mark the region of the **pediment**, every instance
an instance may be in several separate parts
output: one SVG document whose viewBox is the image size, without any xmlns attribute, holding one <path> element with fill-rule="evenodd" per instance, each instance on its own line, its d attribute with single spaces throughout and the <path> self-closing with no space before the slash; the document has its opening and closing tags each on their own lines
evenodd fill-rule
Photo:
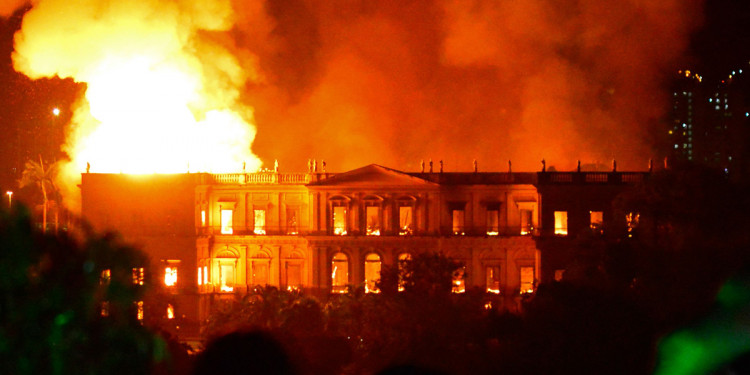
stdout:
<svg viewBox="0 0 750 375">
<path fill-rule="evenodd" d="M 415 177 L 402 172 L 375 164 L 371 164 L 366 166 L 346 172 L 338 174 L 332 177 L 322 181 L 311 183 L 310 186 L 330 186 L 378 188 L 411 187 L 422 188 L 437 187 L 438 185 L 418 177 Z"/>
</svg>

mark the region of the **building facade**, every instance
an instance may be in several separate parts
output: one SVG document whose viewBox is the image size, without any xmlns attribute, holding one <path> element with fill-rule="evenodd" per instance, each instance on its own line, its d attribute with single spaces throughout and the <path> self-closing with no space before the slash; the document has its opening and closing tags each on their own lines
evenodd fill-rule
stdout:
<svg viewBox="0 0 750 375">
<path fill-rule="evenodd" d="M 522 293 L 533 293 L 539 283 L 561 278 L 566 266 L 566 248 L 576 236 L 619 224 L 610 205 L 616 195 L 644 178 L 648 173 L 598 172 L 530 172 L 408 173 L 372 164 L 352 171 L 334 174 L 310 170 L 306 173 L 281 173 L 270 171 L 257 173 L 132 176 L 126 175 L 84 174 L 82 181 L 82 214 L 98 229 L 115 229 L 150 255 L 152 266 L 171 294 L 173 314 L 185 320 L 184 327 L 197 327 L 220 301 L 247 293 L 257 285 L 268 285 L 323 296 L 332 293 L 345 293 L 356 287 L 375 294 L 381 268 L 426 252 L 440 252 L 464 265 L 454 273 L 454 292 L 476 287 L 494 295 L 512 309 Z"/>
</svg>

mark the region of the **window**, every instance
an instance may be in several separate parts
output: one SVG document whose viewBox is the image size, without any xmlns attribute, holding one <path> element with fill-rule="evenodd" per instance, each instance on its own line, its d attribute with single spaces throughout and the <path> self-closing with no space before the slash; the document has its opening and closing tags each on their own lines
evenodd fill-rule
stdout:
<svg viewBox="0 0 750 375">
<path fill-rule="evenodd" d="M 133 268 L 132 270 L 133 280 L 133 284 L 139 285 L 143 285 L 144 283 L 144 269 L 145 268 L 142 267 L 138 268 Z"/>
<path fill-rule="evenodd" d="M 229 292 L 233 291 L 233 287 L 235 283 L 235 266 L 232 264 L 220 264 L 219 268 L 220 290 L 224 292 Z"/>
<path fill-rule="evenodd" d="M 294 290 L 298 290 L 302 283 L 302 263 L 296 263 L 286 262 L 286 282 L 287 290 L 291 291 Z"/>
<path fill-rule="evenodd" d="M 221 234 L 233 234 L 233 220 L 232 218 L 233 214 L 233 210 L 229 209 L 221 209 L 220 214 L 221 212 Z"/>
<path fill-rule="evenodd" d="M 254 209 L 254 228 L 253 233 L 257 235 L 266 235 L 266 211 L 262 209 Z"/>
<path fill-rule="evenodd" d="M 523 235 L 527 235 L 532 234 L 533 230 L 532 210 L 524 209 L 520 209 L 520 221 L 521 225 L 520 234 Z"/>
<path fill-rule="evenodd" d="M 208 268 L 209 267 L 205 266 L 203 268 L 203 284 L 208 284 L 210 279 L 209 278 Z"/>
<path fill-rule="evenodd" d="M 406 282 L 405 279 L 406 275 L 406 271 L 408 264 L 412 259 L 411 254 L 407 253 L 403 253 L 398 256 L 398 268 L 399 272 L 398 291 L 400 292 L 405 290 L 405 286 Z"/>
<path fill-rule="evenodd" d="M 200 267 L 198 267 L 198 274 L 197 281 L 199 286 L 203 284 L 202 272 L 202 268 Z"/>
<path fill-rule="evenodd" d="M 111 279 L 111 273 L 110 269 L 106 269 L 101 271 L 100 280 L 100 284 L 103 285 L 107 285 L 110 283 Z"/>
<path fill-rule="evenodd" d="M 486 234 L 490 236 L 497 236 L 499 233 L 499 209 L 495 206 L 496 207 L 489 208 L 486 212 Z"/>
<path fill-rule="evenodd" d="M 568 234 L 567 211 L 554 211 L 554 218 L 555 222 L 554 227 L 554 234 L 564 236 Z"/>
<path fill-rule="evenodd" d="M 174 309 L 173 305 L 169 304 L 167 306 L 166 315 L 167 319 L 174 319 Z"/>
<path fill-rule="evenodd" d="M 631 212 L 626 215 L 626 221 L 628 237 L 633 237 L 633 235 L 639 223 L 639 213 L 638 213 Z"/>
<path fill-rule="evenodd" d="M 455 235 L 465 235 L 464 228 L 464 210 L 460 209 L 453 209 L 452 212 L 452 233 Z"/>
<path fill-rule="evenodd" d="M 380 207 L 373 205 L 368 205 L 365 207 L 366 217 L 366 235 L 380 235 L 381 230 L 380 221 Z"/>
<path fill-rule="evenodd" d="M 464 278 L 465 274 L 465 267 L 462 267 L 453 272 L 452 291 L 454 293 L 464 293 L 466 288 L 465 286 L 465 282 Z"/>
<path fill-rule="evenodd" d="M 529 267 L 520 267 L 520 294 L 533 293 L 534 291 L 534 267 L 527 266 Z"/>
<path fill-rule="evenodd" d="M 399 206 L 399 235 L 408 235 L 413 233 L 413 206 Z"/>
<path fill-rule="evenodd" d="M 331 276 L 332 280 L 332 293 L 347 293 L 347 287 L 349 274 L 348 267 L 349 269 L 348 258 L 344 253 L 339 252 L 335 254 L 332 259 L 332 272 Z"/>
<path fill-rule="evenodd" d="M 177 270 L 177 266 L 175 265 L 172 265 L 165 267 L 164 282 L 166 287 L 172 287 L 176 285 L 178 275 Z"/>
<path fill-rule="evenodd" d="M 486 284 L 486 291 L 489 293 L 500 294 L 500 266 L 487 266 L 485 270 Z"/>
<path fill-rule="evenodd" d="M 380 280 L 381 264 L 381 257 L 377 254 L 371 253 L 366 256 L 365 263 L 365 293 L 379 293 L 376 283 Z"/>
<path fill-rule="evenodd" d="M 333 206 L 333 219 L 332 217 L 334 235 L 347 235 L 347 227 L 346 223 L 347 219 L 347 211 L 345 206 L 341 205 Z"/>
<path fill-rule="evenodd" d="M 593 233 L 600 234 L 603 232 L 603 212 L 601 211 L 590 211 L 590 227 Z"/>
<path fill-rule="evenodd" d="M 110 303 L 107 301 L 105 301 L 101 303 L 101 307 L 100 314 L 102 317 L 106 317 L 110 315 Z"/>
<path fill-rule="evenodd" d="M 144 302 L 142 301 L 137 301 L 136 304 L 136 316 L 138 320 L 142 321 L 144 318 Z"/>
<path fill-rule="evenodd" d="M 298 226 L 298 210 L 295 208 L 287 208 L 286 213 L 287 213 L 286 218 L 287 224 L 286 233 L 289 235 L 296 235 L 299 233 Z"/>
<path fill-rule="evenodd" d="M 205 209 L 202 209 L 201 212 L 201 226 L 204 227 L 206 226 L 206 213 Z"/>
<path fill-rule="evenodd" d="M 268 284 L 269 277 L 270 259 L 266 258 L 255 258 L 252 260 L 251 281 L 252 285 L 259 285 L 263 286 Z"/>
</svg>

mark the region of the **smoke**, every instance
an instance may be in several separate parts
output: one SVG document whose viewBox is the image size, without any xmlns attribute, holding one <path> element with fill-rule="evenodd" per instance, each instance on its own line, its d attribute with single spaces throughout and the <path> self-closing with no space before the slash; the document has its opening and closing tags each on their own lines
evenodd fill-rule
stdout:
<svg viewBox="0 0 750 375">
<path fill-rule="evenodd" d="M 186 85 L 181 91 L 200 92 L 199 98 L 187 97 L 193 115 L 200 119 L 213 108 L 231 108 L 251 128 L 247 134 L 233 133 L 235 137 L 254 137 L 253 120 L 258 127 L 253 149 L 267 164 L 278 158 L 283 170 L 305 170 L 307 158 L 325 159 L 330 170 L 345 170 L 373 162 L 408 170 L 417 170 L 421 159 L 445 160 L 446 171 L 471 170 L 473 158 L 478 160 L 480 170 L 504 170 L 511 159 L 515 170 L 537 170 L 542 157 L 560 169 L 574 169 L 576 162 L 609 164 L 615 157 L 622 169 L 643 169 L 654 152 L 651 146 L 668 101 L 663 78 L 683 53 L 697 20 L 700 4 L 676 0 L 603 2 L 596 0 L 483 1 L 473 0 L 352 1 L 348 0 L 188 1 L 41 0 L 24 18 L 23 28 L 16 38 L 15 67 L 32 78 L 57 75 L 88 83 L 90 92 L 98 72 L 122 68 L 115 61 L 133 64 L 132 56 L 159 56 L 145 59 L 148 67 L 175 66 L 196 81 L 164 80 L 163 85 Z M 68 151 L 76 155 L 84 129 L 91 118 L 81 118 L 73 124 Z"/>
<path fill-rule="evenodd" d="M 339 171 L 373 162 L 416 170 L 420 159 L 445 159 L 447 170 L 470 170 L 475 157 L 483 170 L 503 170 L 509 158 L 517 170 L 537 170 L 542 158 L 562 169 L 574 169 L 577 160 L 608 165 L 615 157 L 623 168 L 644 169 L 655 151 L 651 148 L 668 100 L 663 79 L 683 53 L 701 5 L 677 0 L 657 1 L 629 0 L 610 2 L 594 0 L 564 1 L 396 1 L 374 2 L 284 0 L 267 2 L 263 13 L 245 18 L 238 28 L 258 21 L 271 27 L 259 38 L 268 42 L 261 47 L 246 45 L 256 53 L 267 80 L 265 84 L 250 88 L 245 99 L 255 107 L 260 131 L 254 149 L 265 159 L 277 158 L 299 170 L 309 157 L 322 158 Z"/>
</svg>

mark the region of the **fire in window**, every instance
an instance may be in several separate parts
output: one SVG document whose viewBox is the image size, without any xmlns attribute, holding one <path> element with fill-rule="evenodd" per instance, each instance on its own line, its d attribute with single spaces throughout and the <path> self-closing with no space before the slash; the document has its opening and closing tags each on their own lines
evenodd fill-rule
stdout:
<svg viewBox="0 0 750 375">
<path fill-rule="evenodd" d="M 347 289 L 348 279 L 349 275 L 348 268 L 348 257 L 343 253 L 339 252 L 334 255 L 332 259 L 332 272 L 331 276 L 332 280 L 332 293 L 346 293 Z"/>
<path fill-rule="evenodd" d="M 407 272 L 409 262 L 412 260 L 411 254 L 407 253 L 403 253 L 398 256 L 398 266 L 399 274 L 398 287 L 398 291 L 401 292 L 405 290 L 406 280 L 404 279 L 410 276 L 406 274 Z"/>
<path fill-rule="evenodd" d="M 520 235 L 527 235 L 532 234 L 533 230 L 532 210 L 524 209 L 520 209 L 520 220 L 521 224 Z"/>
<path fill-rule="evenodd" d="M 366 208 L 366 235 L 373 235 L 375 236 L 380 235 L 380 206 L 367 205 Z"/>
<path fill-rule="evenodd" d="M 177 279 L 177 267 L 173 265 L 170 266 L 166 267 L 165 266 L 165 271 L 164 282 L 167 287 L 171 287 L 175 285 L 176 285 Z"/>
<path fill-rule="evenodd" d="M 266 235 L 266 211 L 261 209 L 254 209 L 254 228 L 253 233 L 257 235 Z"/>
<path fill-rule="evenodd" d="M 298 212 L 296 208 L 287 208 L 286 213 L 287 211 L 287 235 L 296 235 L 299 233 L 298 226 Z"/>
<path fill-rule="evenodd" d="M 206 213 L 205 209 L 202 209 L 201 212 L 201 226 L 204 227 L 206 226 Z"/>
<path fill-rule="evenodd" d="M 381 257 L 377 254 L 371 253 L 366 256 L 365 263 L 365 293 L 378 293 L 380 292 L 376 284 L 380 280 L 381 264 Z"/>
<path fill-rule="evenodd" d="M 142 321 L 144 318 L 144 302 L 142 301 L 137 301 L 136 304 L 136 316 L 138 320 Z"/>
<path fill-rule="evenodd" d="M 555 222 L 554 227 L 554 234 L 564 236 L 568 234 L 568 222 L 567 211 L 554 211 L 554 218 Z"/>
<path fill-rule="evenodd" d="M 221 212 L 221 234 L 233 234 L 233 210 L 229 209 L 221 209 L 220 214 Z"/>
<path fill-rule="evenodd" d="M 144 269 L 145 268 L 142 267 L 138 268 L 133 268 L 132 271 L 133 280 L 133 284 L 139 285 L 143 285 L 144 283 Z"/>
<path fill-rule="evenodd" d="M 533 293 L 534 291 L 534 279 L 535 281 L 534 272 L 534 267 L 529 266 L 525 267 L 520 267 L 520 294 Z"/>
<path fill-rule="evenodd" d="M 232 264 L 221 264 L 219 267 L 220 274 L 219 275 L 220 286 L 220 290 L 224 292 L 232 292 L 235 282 L 235 266 Z"/>
<path fill-rule="evenodd" d="M 347 227 L 346 223 L 347 219 L 347 211 L 345 205 L 333 206 L 333 219 L 332 217 L 333 225 L 333 230 L 335 235 L 347 235 Z"/>
<path fill-rule="evenodd" d="M 462 267 L 453 272 L 452 289 L 452 293 L 464 293 L 466 289 L 465 280 L 464 278 L 465 274 L 465 267 Z"/>
<path fill-rule="evenodd" d="M 626 215 L 626 221 L 628 237 L 633 237 L 635 230 L 638 227 L 639 223 L 640 214 L 638 213 L 631 212 Z"/>
<path fill-rule="evenodd" d="M 485 268 L 486 284 L 486 291 L 489 293 L 500 294 L 500 266 L 489 266 Z"/>
<path fill-rule="evenodd" d="M 453 209 L 452 212 L 452 233 L 455 235 L 465 235 L 464 228 L 464 224 L 465 214 L 463 209 Z"/>
<path fill-rule="evenodd" d="M 202 272 L 202 268 L 200 267 L 199 266 L 197 272 L 198 270 L 197 281 L 199 286 L 203 284 Z"/>
<path fill-rule="evenodd" d="M 110 269 L 106 269 L 101 271 L 100 280 L 100 284 L 103 285 L 107 285 L 110 283 L 111 279 L 111 273 Z"/>
<path fill-rule="evenodd" d="M 209 279 L 208 268 L 209 267 L 205 266 L 203 268 L 203 284 L 207 284 L 209 283 Z"/>
<path fill-rule="evenodd" d="M 486 234 L 489 236 L 497 236 L 499 233 L 499 209 L 497 205 L 488 206 L 486 213 Z"/>
<path fill-rule="evenodd" d="M 286 282 L 287 290 L 292 291 L 298 290 L 302 284 L 302 265 L 299 263 L 286 262 Z"/>
<path fill-rule="evenodd" d="M 603 212 L 601 211 L 590 211 L 590 227 L 592 231 L 593 232 L 597 234 L 601 234 L 603 230 Z"/>
<path fill-rule="evenodd" d="M 399 235 L 408 235 L 413 233 L 413 206 L 399 206 Z"/>
<path fill-rule="evenodd" d="M 174 307 L 170 304 L 168 304 L 166 313 L 167 319 L 174 319 Z"/>
<path fill-rule="evenodd" d="M 101 307 L 100 314 L 102 317 L 106 317 L 110 315 L 110 303 L 107 301 L 105 301 L 101 303 Z"/>
</svg>

